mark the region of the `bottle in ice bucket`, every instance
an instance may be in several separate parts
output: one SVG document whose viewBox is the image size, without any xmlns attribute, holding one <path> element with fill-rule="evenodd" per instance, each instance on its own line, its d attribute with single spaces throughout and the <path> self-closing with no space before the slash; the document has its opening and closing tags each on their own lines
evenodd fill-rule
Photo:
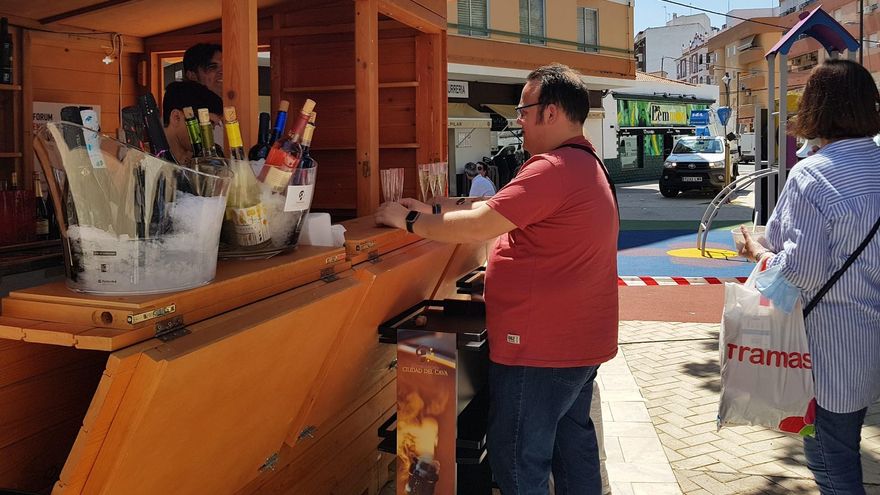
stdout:
<svg viewBox="0 0 880 495">
<path fill-rule="evenodd" d="M 274 143 L 268 154 L 264 165 L 260 172 L 258 179 L 269 186 L 273 192 L 278 193 L 284 192 L 289 184 L 293 174 L 299 165 L 302 158 L 302 149 L 301 142 L 305 129 L 315 105 L 313 100 L 307 99 L 296 118 L 288 136 Z"/>
<path fill-rule="evenodd" d="M 244 150 L 239 125 L 234 107 L 224 107 L 224 113 L 226 130 L 230 151 L 230 167 L 235 174 L 229 189 L 226 212 L 220 237 L 231 246 L 251 248 L 263 247 L 271 243 L 266 209 L 261 201 L 260 189 L 249 163 L 244 157 Z"/>
<path fill-rule="evenodd" d="M 412 458 L 409 471 L 409 477 L 405 489 L 407 494 L 416 495 L 433 495 L 435 490 L 436 484 L 439 479 L 439 463 L 431 459 L 419 457 L 421 458 Z"/>
</svg>

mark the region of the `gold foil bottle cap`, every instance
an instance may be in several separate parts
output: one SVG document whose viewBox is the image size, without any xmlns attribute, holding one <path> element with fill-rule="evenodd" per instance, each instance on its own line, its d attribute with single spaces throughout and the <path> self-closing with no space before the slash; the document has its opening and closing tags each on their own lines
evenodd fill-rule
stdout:
<svg viewBox="0 0 880 495">
<path fill-rule="evenodd" d="M 224 117 L 227 122 L 230 122 L 237 121 L 237 117 L 235 107 L 233 106 L 227 106 L 229 107 L 224 107 Z"/>
<path fill-rule="evenodd" d="M 200 124 L 209 124 L 210 122 L 210 113 L 208 109 L 206 108 L 201 108 L 199 109 L 198 110 L 198 116 Z"/>
<path fill-rule="evenodd" d="M 195 118 L 195 114 L 193 109 L 191 106 L 187 106 L 183 108 L 183 112 L 185 117 L 187 120 Z"/>
<path fill-rule="evenodd" d="M 310 117 L 308 123 L 314 125 L 314 124 L 316 120 L 316 111 L 315 113 L 314 111 L 310 113 Z"/>
<path fill-rule="evenodd" d="M 282 112 L 288 112 L 289 108 L 289 101 L 287 100 L 281 100 L 279 103 L 278 110 Z"/>
</svg>

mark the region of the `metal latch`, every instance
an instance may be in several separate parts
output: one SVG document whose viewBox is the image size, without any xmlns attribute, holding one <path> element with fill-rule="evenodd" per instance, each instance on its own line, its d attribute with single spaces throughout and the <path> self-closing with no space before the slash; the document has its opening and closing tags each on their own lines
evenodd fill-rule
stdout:
<svg viewBox="0 0 880 495">
<path fill-rule="evenodd" d="M 372 263 L 377 263 L 381 261 L 378 250 L 373 250 L 375 251 L 370 251 L 368 254 L 368 261 Z"/>
<path fill-rule="evenodd" d="M 133 325 L 138 323 L 170 314 L 176 312 L 176 305 L 174 303 L 138 314 L 132 314 L 127 316 L 127 323 Z"/>
<path fill-rule="evenodd" d="M 398 365 L 398 360 L 399 359 L 395 358 L 389 363 L 388 368 L 389 370 L 396 369 Z"/>
<path fill-rule="evenodd" d="M 318 428 L 313 425 L 309 425 L 304 428 L 300 433 L 298 437 L 298 441 L 301 441 L 307 438 L 314 438 L 316 432 L 317 432 Z"/>
<path fill-rule="evenodd" d="M 181 315 L 156 323 L 155 329 L 155 337 L 165 342 L 169 342 L 170 341 L 191 333 L 191 331 L 184 326 L 182 314 Z"/>
<path fill-rule="evenodd" d="M 275 471 L 279 458 L 279 453 L 275 453 L 268 457 L 262 466 L 260 466 L 259 471 L 263 472 L 268 471 Z"/>
<path fill-rule="evenodd" d="M 320 277 L 322 281 L 329 283 L 338 280 L 338 276 L 333 267 L 328 267 L 322 269 L 320 273 Z"/>
</svg>

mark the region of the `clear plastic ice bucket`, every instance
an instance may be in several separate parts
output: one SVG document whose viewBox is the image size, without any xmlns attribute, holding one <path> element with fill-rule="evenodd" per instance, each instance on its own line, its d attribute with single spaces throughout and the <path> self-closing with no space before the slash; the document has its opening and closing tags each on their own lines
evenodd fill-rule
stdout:
<svg viewBox="0 0 880 495">
<path fill-rule="evenodd" d="M 191 169 L 161 159 L 84 127 L 68 123 L 46 123 L 37 132 L 37 154 L 50 185 L 50 191 L 64 213 L 59 215 L 68 287 L 75 291 L 97 294 L 127 295 L 169 292 L 193 288 L 210 282 L 215 276 L 219 239 L 229 185 L 234 174 L 226 167 L 200 163 Z"/>
</svg>

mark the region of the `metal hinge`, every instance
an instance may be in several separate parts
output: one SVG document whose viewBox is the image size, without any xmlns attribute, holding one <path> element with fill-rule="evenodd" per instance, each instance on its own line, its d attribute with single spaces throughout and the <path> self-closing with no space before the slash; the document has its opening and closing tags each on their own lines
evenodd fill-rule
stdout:
<svg viewBox="0 0 880 495">
<path fill-rule="evenodd" d="M 320 275 L 321 280 L 328 283 L 338 280 L 339 278 L 333 267 L 328 267 L 321 270 Z"/>
<path fill-rule="evenodd" d="M 375 250 L 368 253 L 368 261 L 372 263 L 377 263 L 381 261 L 378 250 Z"/>
<path fill-rule="evenodd" d="M 298 441 L 301 441 L 307 438 L 313 438 L 318 429 L 315 425 L 309 425 L 304 428 L 300 433 L 298 437 Z"/>
<path fill-rule="evenodd" d="M 170 341 L 191 333 L 191 331 L 184 326 L 182 315 L 156 323 L 155 330 L 155 337 L 165 342 L 169 342 Z"/>
<path fill-rule="evenodd" d="M 362 162 L 362 173 L 363 177 L 370 177 L 371 175 L 370 164 L 369 160 L 366 160 Z"/>
<path fill-rule="evenodd" d="M 262 466 L 260 466 L 259 471 L 263 472 L 268 471 L 275 471 L 279 458 L 279 453 L 275 453 L 268 457 Z"/>
</svg>

